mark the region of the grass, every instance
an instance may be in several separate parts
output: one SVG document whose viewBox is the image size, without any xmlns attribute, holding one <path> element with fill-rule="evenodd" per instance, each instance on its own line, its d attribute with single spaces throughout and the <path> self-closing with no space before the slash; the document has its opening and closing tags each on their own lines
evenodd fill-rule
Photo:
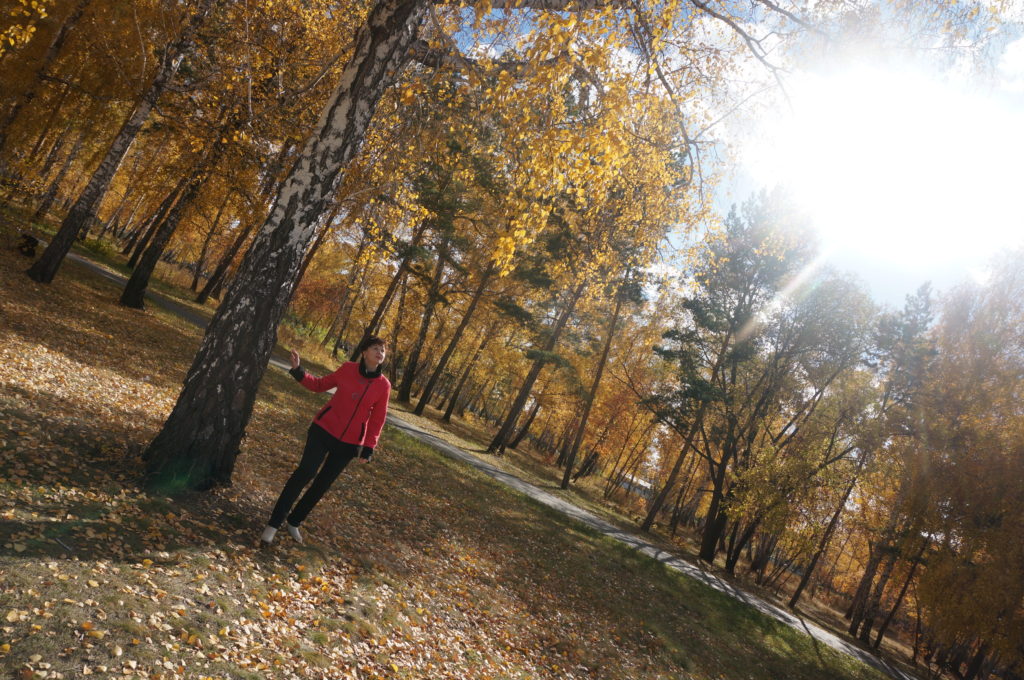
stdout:
<svg viewBox="0 0 1024 680">
<path fill-rule="evenodd" d="M 374 463 L 349 469 L 307 521 L 305 546 L 281 539 L 269 550 L 259 550 L 256 539 L 273 501 L 298 458 L 306 425 L 323 397 L 299 390 L 282 370 L 267 371 L 230 489 L 172 498 L 148 494 L 139 488 L 140 453 L 167 416 L 200 338 L 198 330 L 156 307 L 145 313 L 118 307 L 115 286 L 70 262 L 50 287 L 34 284 L 21 274 L 28 261 L 15 253 L 9 229 L 0 235 L 0 594 L 0 665 L 10 677 L 74 678 L 87 674 L 118 677 L 528 678 L 873 679 L 881 674 L 695 581 L 683 577 L 395 431 L 387 430 Z"/>
</svg>

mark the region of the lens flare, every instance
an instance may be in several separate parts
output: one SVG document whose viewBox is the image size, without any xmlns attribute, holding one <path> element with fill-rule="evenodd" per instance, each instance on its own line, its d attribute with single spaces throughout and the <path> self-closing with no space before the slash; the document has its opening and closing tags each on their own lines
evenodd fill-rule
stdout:
<svg viewBox="0 0 1024 680">
<path fill-rule="evenodd" d="M 803 75 L 791 85 L 791 110 L 762 128 L 743 163 L 759 185 L 785 185 L 816 222 L 827 250 L 855 251 L 877 259 L 912 266 L 956 261 L 990 254 L 1002 247 L 1020 246 L 1024 231 L 1024 210 L 1018 200 L 1024 175 L 1024 114 L 997 101 L 918 73 L 863 68 L 829 75 Z"/>
</svg>

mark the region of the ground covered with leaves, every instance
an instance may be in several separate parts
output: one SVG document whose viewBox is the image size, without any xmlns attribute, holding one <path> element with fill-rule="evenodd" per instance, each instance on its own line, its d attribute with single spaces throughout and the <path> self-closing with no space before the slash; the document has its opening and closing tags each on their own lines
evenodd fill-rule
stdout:
<svg viewBox="0 0 1024 680">
<path fill-rule="evenodd" d="M 160 678 L 878 678 L 880 674 L 715 591 L 691 582 L 389 429 L 372 463 L 349 468 L 306 523 L 307 543 L 301 546 L 282 534 L 269 551 L 256 541 L 273 501 L 299 456 L 306 427 L 322 397 L 303 391 L 281 370 L 269 369 L 230 489 L 171 498 L 148 494 L 139 485 L 141 451 L 169 412 L 201 335 L 197 328 L 156 309 L 144 313 L 118 307 L 116 286 L 70 262 L 51 286 L 36 285 L 21 273 L 28 263 L 13 250 L 9 231 L 0 235 L 0 667 L 5 678 L 133 677 Z"/>
</svg>

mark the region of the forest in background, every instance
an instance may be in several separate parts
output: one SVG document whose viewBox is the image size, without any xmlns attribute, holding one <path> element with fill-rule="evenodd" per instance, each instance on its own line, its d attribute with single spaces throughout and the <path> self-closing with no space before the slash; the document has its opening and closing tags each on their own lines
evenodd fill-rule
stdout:
<svg viewBox="0 0 1024 680">
<path fill-rule="evenodd" d="M 219 307 L 208 345 L 254 338 L 247 379 L 258 384 L 281 320 L 343 357 L 368 333 L 390 341 L 393 398 L 447 419 L 467 416 L 491 425 L 493 454 L 525 445 L 563 472 L 563 489 L 586 475 L 605 478 L 605 494 L 642 515 L 641 528 L 696 535 L 701 559 L 785 594 L 794 608 L 811 593 L 845 611 L 850 634 L 873 646 L 898 629 L 915 659 L 966 677 L 1018 677 L 1024 650 L 1024 323 L 1024 255 L 1008 254 L 994 265 L 991 280 L 937 295 L 924 286 L 901 310 L 882 309 L 848 276 L 819 268 L 811 228 L 780 192 L 761 192 L 718 220 L 706 197 L 714 180 L 710 100 L 736 73 L 735 54 L 766 56 L 725 10 L 695 2 L 689 18 L 639 5 L 521 3 L 522 11 L 415 4 L 423 26 L 390 51 L 359 48 L 387 3 L 283 2 L 107 3 L 19 2 L 2 18 L 0 156 L 3 201 L 29 211 L 50 244 L 32 267 L 32 278 L 60 285 L 57 269 L 74 239 L 93 240 L 128 255 L 134 271 L 120 303 L 138 308 L 159 261 L 188 270 L 197 300 Z M 205 392 L 183 396 L 173 415 L 221 401 L 233 420 L 225 439 L 189 443 L 190 456 L 211 461 L 208 474 L 184 485 L 202 489 L 228 482 L 255 393 L 217 400 L 213 377 Z M 180 434 L 168 427 L 146 454 L 156 485 L 176 478 Z M 952 36 L 979 30 L 971 6 L 935 5 Z M 375 96 L 355 87 L 341 98 L 339 84 L 358 83 L 349 65 L 378 66 Z M 237 364 L 198 357 L 190 375 L 230 373 Z M 766 2 L 793 35 L 806 27 Z M 338 128 L 332 115 L 344 109 L 363 123 Z M 726 36 L 709 31 L 708 20 L 729 26 Z M 671 246 L 699 238 L 685 253 Z"/>
</svg>

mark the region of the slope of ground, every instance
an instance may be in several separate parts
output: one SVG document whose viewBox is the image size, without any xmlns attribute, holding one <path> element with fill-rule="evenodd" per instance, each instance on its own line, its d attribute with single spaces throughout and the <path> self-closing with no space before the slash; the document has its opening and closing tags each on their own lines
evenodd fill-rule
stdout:
<svg viewBox="0 0 1024 680">
<path fill-rule="evenodd" d="M 11 233 L 0 233 L 0 668 L 11 677 L 78 677 L 88 674 L 119 677 L 700 678 L 879 678 L 880 674 L 696 582 L 689 581 L 389 429 L 376 462 L 349 470 L 308 521 L 308 546 L 280 540 L 268 551 L 257 550 L 256 539 L 272 501 L 298 458 L 305 427 L 321 397 L 299 390 L 286 374 L 268 372 L 231 489 L 173 499 L 150 495 L 138 489 L 139 452 L 166 416 L 201 335 L 192 326 L 158 310 L 142 313 L 117 307 L 117 287 L 69 263 L 52 286 L 35 285 L 20 273 L 28 263 L 13 251 Z"/>
</svg>

